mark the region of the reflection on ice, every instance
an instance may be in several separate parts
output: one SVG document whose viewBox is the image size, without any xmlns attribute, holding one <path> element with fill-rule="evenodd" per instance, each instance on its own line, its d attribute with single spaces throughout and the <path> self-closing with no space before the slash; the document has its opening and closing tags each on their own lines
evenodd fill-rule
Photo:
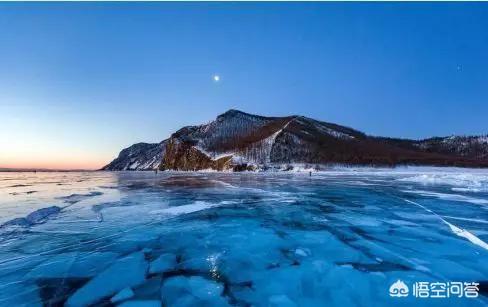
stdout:
<svg viewBox="0 0 488 307">
<path fill-rule="evenodd" d="M 478 299 L 446 299 L 427 303 L 436 305 L 483 306 L 487 303 L 483 287 L 488 279 L 488 230 L 488 195 L 486 188 L 488 173 L 480 170 L 432 169 L 348 169 L 312 174 L 280 174 L 162 173 L 78 173 L 0 174 L 0 223 L 9 226 L 0 228 L 0 306 L 64 305 L 69 306 L 105 305 L 136 306 L 305 306 L 376 306 L 420 303 L 412 296 L 399 301 L 388 296 L 390 285 L 400 279 L 409 285 L 417 281 L 453 281 L 480 282 L 481 291 Z M 25 227 L 10 227 L 13 220 Z"/>
</svg>

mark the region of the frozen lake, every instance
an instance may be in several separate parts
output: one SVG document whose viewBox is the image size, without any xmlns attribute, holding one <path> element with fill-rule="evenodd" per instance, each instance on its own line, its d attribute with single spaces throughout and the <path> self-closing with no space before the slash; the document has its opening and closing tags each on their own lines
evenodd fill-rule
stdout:
<svg viewBox="0 0 488 307">
<path fill-rule="evenodd" d="M 121 304 L 125 306 L 177 306 L 384 306 L 392 305 L 467 306 L 487 306 L 488 273 L 488 170 L 470 170 L 450 168 L 405 168 L 396 170 L 380 169 L 337 170 L 313 174 L 301 173 L 162 173 L 143 172 L 0 173 L 0 306 L 76 306 Z M 416 282 L 440 283 L 449 286 L 448 282 L 478 283 L 477 299 L 453 294 L 448 298 L 414 297 L 413 288 Z M 390 285 L 399 279 L 409 287 L 408 297 L 390 297 Z"/>
</svg>

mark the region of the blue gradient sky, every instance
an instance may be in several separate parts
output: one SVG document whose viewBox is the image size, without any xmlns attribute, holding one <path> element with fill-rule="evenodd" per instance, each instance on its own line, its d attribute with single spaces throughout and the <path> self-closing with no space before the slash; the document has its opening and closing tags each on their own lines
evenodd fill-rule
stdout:
<svg viewBox="0 0 488 307">
<path fill-rule="evenodd" d="M 0 3 L 0 167 L 98 168 L 116 156 L 121 148 L 140 141 L 159 142 L 184 125 L 206 122 L 230 108 L 266 115 L 298 114 L 350 126 L 373 135 L 419 138 L 437 135 L 488 133 L 488 3 L 171 3 Z M 221 75 L 221 83 L 212 82 L 213 74 Z"/>
</svg>

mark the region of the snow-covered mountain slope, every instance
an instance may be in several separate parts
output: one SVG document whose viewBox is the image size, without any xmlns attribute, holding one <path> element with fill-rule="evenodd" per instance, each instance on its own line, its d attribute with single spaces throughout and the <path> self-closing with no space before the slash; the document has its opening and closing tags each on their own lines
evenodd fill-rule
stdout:
<svg viewBox="0 0 488 307">
<path fill-rule="evenodd" d="M 458 136 L 442 137 L 432 138 L 420 141 L 416 145 L 424 150 L 434 152 L 439 152 L 449 154 L 454 153 L 461 156 L 483 159 L 488 159 L 488 134 L 483 136 Z"/>
<path fill-rule="evenodd" d="M 354 129 L 301 116 L 273 117 L 265 117 L 246 113 L 236 110 L 229 110 L 208 124 L 184 127 L 159 144 L 139 143 L 123 150 L 118 158 L 105 167 L 106 170 L 140 170 L 155 169 L 194 170 L 208 169 L 223 170 L 245 170 L 265 168 L 271 166 L 299 163 L 312 165 L 325 164 L 380 165 L 399 165 L 397 164 L 488 167 L 488 142 L 486 137 L 459 137 L 433 138 L 420 141 L 372 137 Z"/>
<path fill-rule="evenodd" d="M 102 170 L 149 170 L 158 169 L 162 161 L 166 146 L 167 141 L 166 140 L 160 143 L 138 143 L 122 150 L 117 158 L 107 165 L 102 168 Z"/>
</svg>

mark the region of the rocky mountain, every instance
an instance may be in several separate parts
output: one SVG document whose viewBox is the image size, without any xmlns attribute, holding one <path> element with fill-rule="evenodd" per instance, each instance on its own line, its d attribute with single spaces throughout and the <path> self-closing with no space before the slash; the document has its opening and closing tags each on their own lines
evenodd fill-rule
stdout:
<svg viewBox="0 0 488 307">
<path fill-rule="evenodd" d="M 199 170 L 206 169 L 239 171 L 272 168 L 288 169 L 299 163 L 308 167 L 317 167 L 333 164 L 386 166 L 403 165 L 425 165 L 475 167 L 488 167 L 488 136 L 462 136 L 440 137 L 418 140 L 398 139 L 369 136 L 354 129 L 301 116 L 275 117 L 267 117 L 249 114 L 236 110 L 229 110 L 207 124 L 183 127 L 161 143 L 150 144 L 146 143 L 137 143 L 121 151 L 116 159 L 102 169 L 107 170 Z"/>
<path fill-rule="evenodd" d="M 166 140 L 160 143 L 137 143 L 129 147 L 122 150 L 117 158 L 103 168 L 103 170 L 147 170 L 158 169 L 162 161 L 166 145 Z"/>
</svg>

